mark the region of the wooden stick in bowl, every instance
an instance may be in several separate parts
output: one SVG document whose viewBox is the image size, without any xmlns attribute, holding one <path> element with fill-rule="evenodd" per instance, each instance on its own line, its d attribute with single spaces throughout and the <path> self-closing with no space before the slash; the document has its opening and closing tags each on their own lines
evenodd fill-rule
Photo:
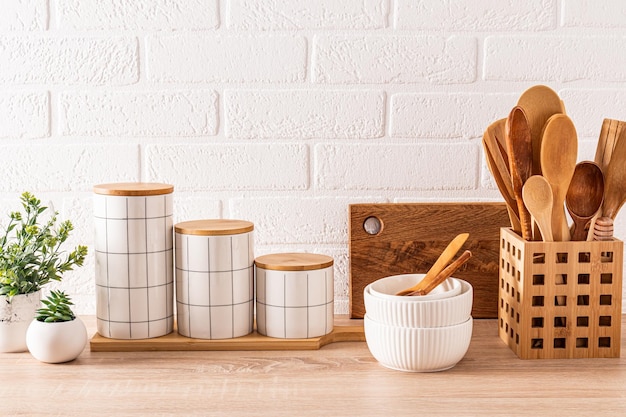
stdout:
<svg viewBox="0 0 626 417">
<path fill-rule="evenodd" d="M 407 294 L 409 296 L 417 296 L 426 295 L 436 287 L 443 282 L 448 278 L 470 259 L 472 255 L 471 251 L 467 250 L 454 261 L 450 264 L 443 270 L 433 279 L 424 286 L 424 288 Z"/>
</svg>

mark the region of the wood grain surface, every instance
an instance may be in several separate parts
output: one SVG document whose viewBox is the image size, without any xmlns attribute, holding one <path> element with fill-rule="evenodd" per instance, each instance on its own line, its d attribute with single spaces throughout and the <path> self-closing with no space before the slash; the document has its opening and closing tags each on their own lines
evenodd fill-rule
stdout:
<svg viewBox="0 0 626 417">
<path fill-rule="evenodd" d="M 240 234 L 250 232 L 254 230 L 254 224 L 248 221 L 231 219 L 208 219 L 204 220 L 193 220 L 177 223 L 174 227 L 176 233 L 188 235 L 211 236 L 219 236 Z"/>
<path fill-rule="evenodd" d="M 103 195 L 120 196 L 148 196 L 168 194 L 173 192 L 174 186 L 169 184 L 157 183 L 133 182 L 135 183 L 112 183 L 95 185 L 93 188 L 94 193 Z"/>
<path fill-rule="evenodd" d="M 90 339 L 90 349 L 95 352 L 110 352 L 157 351 L 220 351 L 224 350 L 237 351 L 290 350 L 312 350 L 319 349 L 328 344 L 338 342 L 360 342 L 365 341 L 363 325 L 360 321 L 353 322 L 348 319 L 337 318 L 335 323 L 333 331 L 327 335 L 303 339 L 285 339 L 263 336 L 255 331 L 248 335 L 241 337 L 215 340 L 188 338 L 178 334 L 175 325 L 173 332 L 165 336 L 148 339 L 127 340 L 106 338 L 101 336 L 97 333 Z"/>
<path fill-rule="evenodd" d="M 459 233 L 467 232 L 471 235 L 461 250 L 470 250 L 474 256 L 454 276 L 468 281 L 474 286 L 474 303 L 472 315 L 476 318 L 497 318 L 499 239 L 499 228 L 510 225 L 505 203 L 389 203 L 385 204 L 355 204 L 349 206 L 350 246 L 349 250 L 350 268 L 350 315 L 354 318 L 362 318 L 364 314 L 363 289 L 371 282 L 390 275 L 412 273 L 426 273 L 450 241 Z M 363 225 L 366 219 L 373 216 L 379 218 L 383 225 L 381 232 L 376 235 L 370 235 L 364 229 Z"/>
<path fill-rule="evenodd" d="M 471 344 L 465 357 L 449 371 L 428 374 L 399 372 L 382 367 L 371 355 L 365 342 L 334 343 L 317 350 L 298 351 L 204 352 L 93 352 L 87 347 L 77 360 L 65 364 L 53 365 L 38 362 L 28 353 L 0 354 L 0 394 L 4 397 L 1 416 L 109 416 L 216 416 L 259 417 L 359 416 L 366 417 L 442 416 L 463 417 L 490 416 L 525 416 L 610 417 L 626 415 L 626 342 L 619 359 L 521 360 L 497 337 L 497 320 L 475 320 Z M 90 336 L 95 332 L 95 317 L 84 317 Z"/>
</svg>

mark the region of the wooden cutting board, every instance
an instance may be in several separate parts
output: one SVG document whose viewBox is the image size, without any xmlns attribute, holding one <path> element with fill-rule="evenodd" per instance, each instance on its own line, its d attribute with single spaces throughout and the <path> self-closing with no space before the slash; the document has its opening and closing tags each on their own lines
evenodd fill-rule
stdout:
<svg viewBox="0 0 626 417">
<path fill-rule="evenodd" d="M 384 204 L 354 204 L 349 206 L 350 311 L 350 317 L 361 318 L 365 315 L 363 291 L 368 284 L 386 276 L 409 273 L 426 273 L 447 245 L 457 234 L 467 232 L 471 235 L 458 253 L 468 249 L 474 254 L 464 267 L 453 275 L 471 283 L 474 289 L 473 318 L 497 318 L 499 243 L 500 228 L 510 226 L 506 205 L 502 203 L 388 203 Z M 365 232 L 364 223 L 370 217 L 376 217 L 382 225 L 381 232 L 373 235 Z"/>
</svg>

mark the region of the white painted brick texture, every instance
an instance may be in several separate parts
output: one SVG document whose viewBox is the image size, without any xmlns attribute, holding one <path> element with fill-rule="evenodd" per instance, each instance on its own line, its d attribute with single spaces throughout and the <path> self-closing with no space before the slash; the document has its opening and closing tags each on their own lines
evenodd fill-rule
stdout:
<svg viewBox="0 0 626 417">
<path fill-rule="evenodd" d="M 49 143 L 22 145 L 10 144 L 4 145 L 0 143 L 0 164 L 2 168 L 3 180 L 0 186 L 0 192 L 21 192 L 25 190 L 86 192 L 90 191 L 95 184 L 107 182 L 139 181 L 139 148 L 135 145 L 102 144 L 92 145 L 69 145 Z"/>
<path fill-rule="evenodd" d="M 399 29 L 420 30 L 481 31 L 533 31 L 551 29 L 556 25 L 557 0 L 529 0 L 521 2 L 514 0 L 446 0 L 433 1 L 427 0 L 395 0 L 395 27 Z"/>
<path fill-rule="evenodd" d="M 376 29 L 386 27 L 389 0 L 344 0 L 340 1 L 332 0 L 311 1 L 307 0 L 229 0 L 227 8 L 228 19 L 227 23 L 228 29 L 249 30 L 288 30 L 311 29 Z"/>
<path fill-rule="evenodd" d="M 2 3 L 2 13 L 0 13 L 0 31 L 26 31 L 45 30 L 47 25 L 47 10 L 48 0 L 11 0 Z"/>
<path fill-rule="evenodd" d="M 146 147 L 144 159 L 146 166 L 143 177 L 148 181 L 174 183 L 179 191 L 234 190 L 303 190 L 309 187 L 309 151 L 307 145 L 291 144 L 245 145 L 231 144 L 212 144 L 204 145 L 185 144 L 181 145 L 150 145 Z"/>
<path fill-rule="evenodd" d="M 626 4 L 622 1 L 602 1 L 574 0 L 568 0 L 563 3 L 562 25 L 569 27 L 596 27 L 613 28 L 626 27 Z"/>
<path fill-rule="evenodd" d="M 126 85 L 138 82 L 138 50 L 137 39 L 133 37 L 75 35 L 71 36 L 40 35 L 0 36 L 0 84 L 66 84 L 70 85 L 85 84 L 96 86 L 103 85 Z"/>
<path fill-rule="evenodd" d="M 72 92 L 62 93 L 60 99 L 60 130 L 63 135 L 70 136 L 198 136 L 216 135 L 217 131 L 218 95 L 213 91 L 192 90 L 194 91 L 140 92 L 142 91 L 122 92 Z"/>
<path fill-rule="evenodd" d="M 503 112 L 503 108 L 511 108 L 516 104 L 518 95 L 514 94 L 488 94 L 480 93 L 434 94 L 396 94 L 391 99 L 390 134 L 394 137 L 448 138 L 470 138 L 481 137 L 486 127 L 494 121 L 506 116 Z M 481 109 L 480 114 L 471 109 Z"/>
<path fill-rule="evenodd" d="M 318 145 L 315 150 L 315 186 L 322 190 L 417 190 L 472 189 L 477 186 L 478 179 L 479 147 L 474 144 L 450 144 L 444 145 L 430 143 L 417 145 L 370 145 L 338 144 Z"/>
<path fill-rule="evenodd" d="M 275 90 L 235 90 L 225 92 L 225 110 L 226 134 L 231 137 L 238 138 L 373 138 L 384 136 L 384 120 L 385 96 L 383 92 L 365 91 Z"/>
<path fill-rule="evenodd" d="M 316 36 L 313 54 L 313 65 L 314 81 L 321 83 L 371 83 L 375 84 L 396 83 L 423 83 L 442 84 L 465 83 L 474 81 L 476 74 L 476 40 L 468 37 L 416 36 L 336 36 Z"/>
<path fill-rule="evenodd" d="M 218 0 L 186 0 L 182 2 L 175 2 L 167 0 L 136 1 L 94 0 L 63 0 L 55 2 L 58 23 L 59 27 L 80 30 L 92 29 L 99 30 L 141 29 L 146 30 L 200 30 L 213 29 L 219 25 L 219 15 Z"/>
<path fill-rule="evenodd" d="M 626 80 L 626 54 L 620 53 L 626 49 L 626 36 L 620 36 L 523 36 L 493 36 L 485 39 L 485 66 L 484 79 L 489 80 L 532 81 L 548 81 L 569 82 L 584 79 L 589 80 L 615 82 L 622 82 Z"/>
<path fill-rule="evenodd" d="M 169 0 L 11 0 L 2 5 L 0 23 L 0 209 L 19 206 L 18 195 L 26 189 L 49 201 L 77 226 L 71 243 L 93 244 L 92 186 L 104 182 L 147 181 L 167 182 L 175 185 L 175 222 L 206 218 L 240 218 L 254 221 L 257 254 L 291 251 L 327 253 L 335 258 L 335 312 L 346 313 L 349 305 L 348 204 L 370 202 L 502 201 L 484 159 L 481 137 L 488 124 L 507 116 L 522 91 L 535 84 L 547 84 L 560 94 L 579 134 L 579 160 L 592 159 L 603 118 L 626 120 L 626 21 L 623 1 L 551 0 L 191 0 L 176 2 Z M 69 275 L 62 287 L 75 296 L 79 314 L 95 314 L 92 256 L 86 267 Z M 626 220 L 618 216 L 616 237 L 626 239 Z"/>
<path fill-rule="evenodd" d="M 49 107 L 49 97 L 47 93 L 25 93 L 4 94 L 0 94 L 0 138 L 40 138 L 49 136 L 50 132 Z"/>
<path fill-rule="evenodd" d="M 302 82 L 305 77 L 307 43 L 305 38 L 300 36 L 236 35 L 215 35 L 195 34 L 158 35 L 150 37 L 147 41 L 147 74 L 150 81 L 165 83 L 187 82 L 192 83 L 213 82 Z"/>
</svg>

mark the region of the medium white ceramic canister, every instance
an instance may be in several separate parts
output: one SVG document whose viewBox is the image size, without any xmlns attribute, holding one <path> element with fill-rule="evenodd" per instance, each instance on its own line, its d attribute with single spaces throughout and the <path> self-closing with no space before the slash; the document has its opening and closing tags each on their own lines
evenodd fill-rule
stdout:
<svg viewBox="0 0 626 417">
<path fill-rule="evenodd" d="M 222 219 L 184 221 L 175 225 L 176 297 L 178 332 L 183 336 L 202 339 L 225 339 L 245 336 L 253 331 L 254 309 L 254 278 L 253 223 L 241 220 Z"/>
<path fill-rule="evenodd" d="M 172 332 L 174 319 L 173 248 L 173 185 L 154 183 L 115 183 L 94 186 L 94 203 L 97 315 L 97 331 L 101 336 L 119 339 L 142 339 L 162 336 Z"/>
<path fill-rule="evenodd" d="M 257 328 L 258 333 L 274 338 L 311 338 L 325 335 L 333 331 L 334 317 L 334 288 L 333 259 L 325 255 L 305 253 L 283 253 L 260 256 L 255 260 Z"/>
</svg>

